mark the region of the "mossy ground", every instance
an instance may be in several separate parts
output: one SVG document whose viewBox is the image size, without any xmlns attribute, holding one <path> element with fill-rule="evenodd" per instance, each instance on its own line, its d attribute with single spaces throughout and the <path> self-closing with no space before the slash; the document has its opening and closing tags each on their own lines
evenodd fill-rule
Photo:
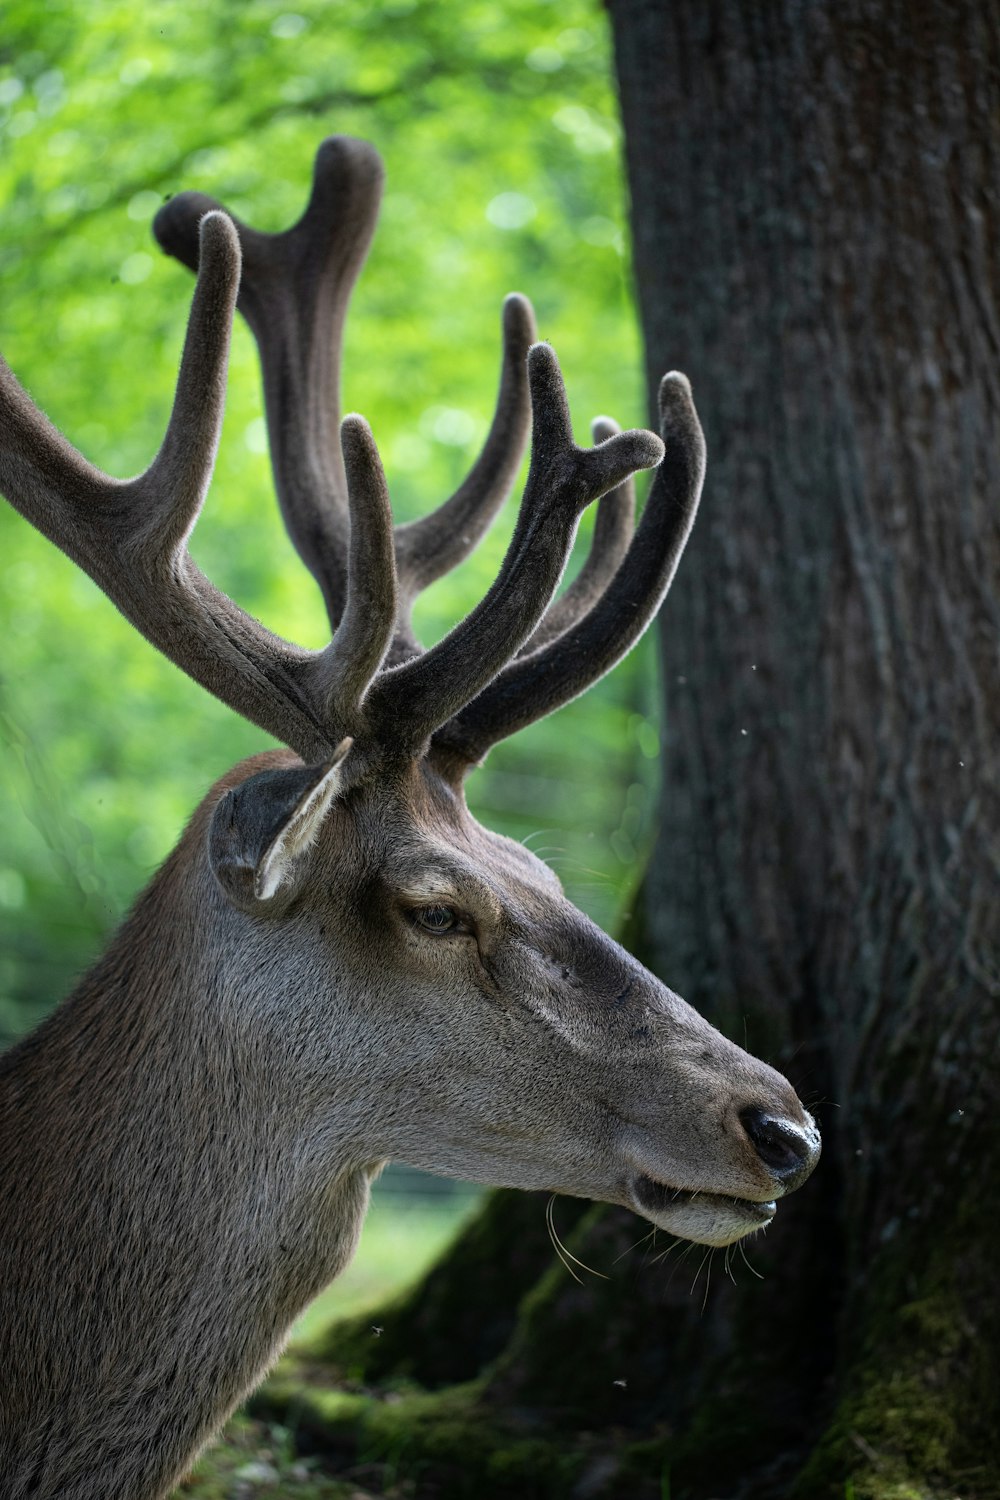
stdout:
<svg viewBox="0 0 1000 1500">
<path fill-rule="evenodd" d="M 276 1500 L 370 1500 L 370 1492 L 348 1478 L 325 1475 L 318 1457 L 302 1457 L 297 1454 L 293 1435 L 280 1424 L 267 1423 L 240 1415 L 232 1420 L 174 1492 L 172 1500 Z"/>
<path fill-rule="evenodd" d="M 485 1397 L 484 1382 L 473 1382 L 434 1393 L 402 1388 L 371 1393 L 351 1393 L 303 1384 L 293 1367 L 280 1371 L 255 1401 L 255 1409 L 272 1417 L 280 1413 L 293 1426 L 303 1447 L 350 1455 L 351 1462 L 372 1479 L 380 1494 L 396 1491 L 439 1500 L 539 1500 L 568 1494 L 587 1457 L 577 1444 L 554 1442 L 548 1432 L 533 1430 L 530 1420 L 519 1425 L 493 1411 Z"/>
</svg>

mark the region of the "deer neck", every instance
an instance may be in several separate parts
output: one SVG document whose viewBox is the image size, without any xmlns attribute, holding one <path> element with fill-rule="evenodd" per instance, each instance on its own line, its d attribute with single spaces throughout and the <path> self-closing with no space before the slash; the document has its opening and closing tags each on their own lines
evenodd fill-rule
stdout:
<svg viewBox="0 0 1000 1500">
<path fill-rule="evenodd" d="M 367 1204 L 371 1170 L 346 1143 L 338 1160 L 336 1111 L 326 1102 L 321 1152 L 308 1098 L 299 1098 L 268 1043 L 267 1026 L 257 1038 L 239 1018 L 225 907 L 187 863 L 180 880 L 172 858 L 143 896 L 102 959 L 43 1028 L 0 1064 L 0 1217 L 7 1246 L 0 1312 L 0 1361 L 24 1410 L 0 1415 L 0 1471 L 19 1476 L 37 1497 L 127 1493 L 137 1499 L 161 1494 L 189 1453 L 216 1428 L 278 1354 L 295 1315 L 351 1260 Z M 43 1357 L 57 1376 L 40 1406 L 32 1370 Z M 151 1421 L 171 1438 L 150 1443 Z"/>
</svg>

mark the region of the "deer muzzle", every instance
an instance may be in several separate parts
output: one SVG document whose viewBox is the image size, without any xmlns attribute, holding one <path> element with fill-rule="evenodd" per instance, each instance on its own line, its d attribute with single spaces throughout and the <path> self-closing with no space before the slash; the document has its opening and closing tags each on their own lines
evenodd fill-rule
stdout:
<svg viewBox="0 0 1000 1500">
<path fill-rule="evenodd" d="M 739 1126 L 753 1157 L 746 1173 L 746 1193 L 712 1191 L 702 1187 L 681 1185 L 654 1168 L 636 1171 L 628 1183 L 628 1198 L 633 1209 L 656 1225 L 682 1238 L 711 1246 L 723 1247 L 767 1226 L 775 1216 L 778 1200 L 803 1184 L 815 1167 L 821 1154 L 820 1134 L 812 1117 L 802 1109 L 800 1121 L 751 1106 L 739 1111 Z"/>
</svg>

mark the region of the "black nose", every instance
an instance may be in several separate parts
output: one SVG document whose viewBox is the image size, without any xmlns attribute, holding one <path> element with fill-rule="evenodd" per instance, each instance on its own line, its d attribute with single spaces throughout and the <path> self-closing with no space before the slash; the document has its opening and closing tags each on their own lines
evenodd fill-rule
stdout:
<svg viewBox="0 0 1000 1500">
<path fill-rule="evenodd" d="M 760 1159 L 788 1191 L 800 1184 L 811 1172 L 820 1154 L 819 1134 L 812 1122 L 805 1129 L 787 1119 L 770 1115 L 755 1107 L 743 1109 L 739 1118 Z"/>
</svg>

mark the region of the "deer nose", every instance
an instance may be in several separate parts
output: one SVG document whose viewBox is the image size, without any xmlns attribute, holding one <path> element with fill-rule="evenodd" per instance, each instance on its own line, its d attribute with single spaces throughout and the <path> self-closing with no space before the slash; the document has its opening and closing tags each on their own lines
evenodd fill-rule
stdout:
<svg viewBox="0 0 1000 1500">
<path fill-rule="evenodd" d="M 820 1135 L 810 1115 L 806 1115 L 807 1126 L 803 1128 L 789 1119 L 770 1115 L 757 1107 L 748 1107 L 739 1114 L 740 1121 L 759 1158 L 788 1193 L 805 1181 L 818 1161 L 821 1149 Z"/>
</svg>

